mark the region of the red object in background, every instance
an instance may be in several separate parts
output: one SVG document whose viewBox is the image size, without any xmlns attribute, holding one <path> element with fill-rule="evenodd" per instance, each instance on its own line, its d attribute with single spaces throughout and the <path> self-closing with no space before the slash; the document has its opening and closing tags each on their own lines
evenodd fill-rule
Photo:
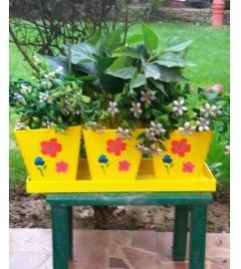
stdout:
<svg viewBox="0 0 241 269">
<path fill-rule="evenodd" d="M 224 0 L 213 0 L 212 11 L 212 17 L 211 22 L 212 20 L 212 26 L 219 27 L 217 26 L 222 26 L 224 21 L 224 12 L 225 4 Z"/>
</svg>

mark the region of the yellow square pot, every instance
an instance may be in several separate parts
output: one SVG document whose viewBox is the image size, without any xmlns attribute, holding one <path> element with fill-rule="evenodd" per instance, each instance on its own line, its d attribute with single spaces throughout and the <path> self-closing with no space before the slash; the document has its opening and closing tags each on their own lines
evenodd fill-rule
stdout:
<svg viewBox="0 0 241 269">
<path fill-rule="evenodd" d="M 185 179 L 199 177 L 203 169 L 204 165 L 208 152 L 211 141 L 212 135 L 212 131 L 206 132 L 196 132 L 191 135 L 184 135 L 179 131 L 174 131 L 170 136 L 170 138 L 164 142 L 166 150 L 159 155 L 153 155 L 153 162 L 155 177 L 158 179 Z"/>
<path fill-rule="evenodd" d="M 81 136 L 81 126 L 75 126 L 69 128 L 62 133 L 58 133 L 51 129 L 16 130 L 15 131 L 16 139 L 22 155 L 26 168 L 31 180 L 76 180 L 77 173 Z"/>
<path fill-rule="evenodd" d="M 129 139 L 123 139 L 118 136 L 115 129 L 108 129 L 101 133 L 90 130 L 83 130 L 87 156 L 88 162 L 89 167 L 92 180 L 132 180 L 136 179 L 142 155 L 140 151 L 136 147 L 138 143 L 138 137 L 142 130 L 137 130 L 133 132 L 133 137 Z"/>
</svg>

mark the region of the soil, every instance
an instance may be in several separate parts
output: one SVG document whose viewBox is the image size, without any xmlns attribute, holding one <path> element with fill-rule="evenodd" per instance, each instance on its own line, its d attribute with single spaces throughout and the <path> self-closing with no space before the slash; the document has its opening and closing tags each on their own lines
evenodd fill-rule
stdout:
<svg viewBox="0 0 241 269">
<path fill-rule="evenodd" d="M 174 208 L 167 206 L 148 206 L 142 207 L 134 206 L 116 207 L 113 217 L 108 222 L 102 223 L 97 223 L 94 216 L 93 208 L 85 206 L 86 207 L 74 207 L 74 228 L 91 229 L 99 228 L 106 229 L 140 229 L 162 231 L 172 231 L 174 222 Z M 51 228 L 50 207 L 44 200 L 44 196 L 40 195 L 27 195 L 23 188 L 16 190 L 10 190 L 10 228 Z M 209 206 L 208 213 L 208 232 L 229 232 L 229 219 L 230 213 L 228 201 L 216 200 Z"/>
</svg>

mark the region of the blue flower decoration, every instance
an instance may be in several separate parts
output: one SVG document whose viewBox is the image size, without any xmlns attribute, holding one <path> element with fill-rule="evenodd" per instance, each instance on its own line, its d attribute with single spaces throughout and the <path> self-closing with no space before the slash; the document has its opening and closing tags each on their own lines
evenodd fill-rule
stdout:
<svg viewBox="0 0 241 269">
<path fill-rule="evenodd" d="M 172 163 L 172 159 L 170 155 L 165 155 L 163 159 L 163 162 L 166 163 Z"/>
<path fill-rule="evenodd" d="M 100 155 L 98 159 L 98 162 L 101 163 L 108 163 L 108 159 L 106 155 Z"/>
<path fill-rule="evenodd" d="M 36 157 L 35 162 L 34 162 L 36 166 L 42 166 L 46 163 L 45 162 L 42 157 Z"/>
</svg>

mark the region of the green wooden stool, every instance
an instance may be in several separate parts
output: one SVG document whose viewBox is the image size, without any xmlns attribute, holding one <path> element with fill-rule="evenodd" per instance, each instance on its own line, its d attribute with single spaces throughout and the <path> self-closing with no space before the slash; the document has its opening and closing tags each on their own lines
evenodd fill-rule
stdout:
<svg viewBox="0 0 241 269">
<path fill-rule="evenodd" d="M 46 199 L 52 208 L 52 222 L 53 244 L 53 269 L 68 269 L 69 260 L 73 259 L 72 234 L 72 206 L 106 206 L 129 205 L 171 205 L 175 206 L 175 224 L 173 244 L 173 260 L 178 261 L 182 261 L 186 259 L 187 230 L 188 222 L 188 212 L 190 211 L 191 215 L 190 232 L 190 246 L 189 269 L 205 269 L 205 251 L 206 233 L 207 211 L 207 206 L 213 199 L 212 193 L 202 192 L 177 192 L 163 193 L 157 192 L 155 193 L 94 193 L 72 194 L 53 194 L 47 195 Z"/>
</svg>

